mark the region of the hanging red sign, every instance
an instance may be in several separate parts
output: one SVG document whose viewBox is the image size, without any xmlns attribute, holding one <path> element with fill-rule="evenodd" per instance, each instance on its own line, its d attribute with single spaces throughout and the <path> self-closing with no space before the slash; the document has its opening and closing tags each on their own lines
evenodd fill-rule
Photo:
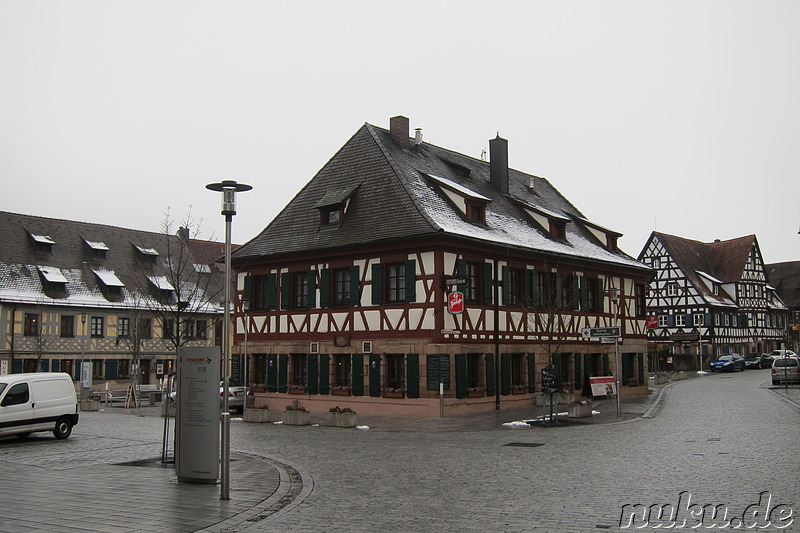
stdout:
<svg viewBox="0 0 800 533">
<path fill-rule="evenodd" d="M 463 293 L 459 292 L 453 292 L 448 294 L 448 312 L 451 314 L 459 314 L 463 313 L 464 309 L 464 297 Z"/>
<path fill-rule="evenodd" d="M 656 316 L 652 316 L 647 318 L 647 320 L 646 324 L 648 329 L 654 329 L 658 328 L 658 317 Z"/>
</svg>

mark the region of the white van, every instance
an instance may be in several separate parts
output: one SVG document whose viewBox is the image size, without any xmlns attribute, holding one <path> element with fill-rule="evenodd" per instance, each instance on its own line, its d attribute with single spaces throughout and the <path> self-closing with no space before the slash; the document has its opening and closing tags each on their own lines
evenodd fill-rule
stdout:
<svg viewBox="0 0 800 533">
<path fill-rule="evenodd" d="M 73 426 L 78 423 L 78 404 L 74 386 L 70 375 L 66 373 L 52 372 L 0 375 L 0 436 L 13 435 L 23 438 L 33 432 L 52 431 L 56 438 L 65 439 L 70 436 Z"/>
</svg>

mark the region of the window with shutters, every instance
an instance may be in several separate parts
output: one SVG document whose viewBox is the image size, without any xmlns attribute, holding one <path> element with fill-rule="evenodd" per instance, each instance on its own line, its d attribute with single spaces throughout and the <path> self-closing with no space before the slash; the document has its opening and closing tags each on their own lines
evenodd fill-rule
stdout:
<svg viewBox="0 0 800 533">
<path fill-rule="evenodd" d="M 352 371 L 351 370 L 351 356 L 347 354 L 345 355 L 335 355 L 334 364 L 335 362 L 335 388 L 342 390 L 347 390 L 351 388 Z"/>
<path fill-rule="evenodd" d="M 117 378 L 119 379 L 130 378 L 130 364 L 132 362 L 128 359 L 119 359 L 118 362 L 118 373 Z"/>
<path fill-rule="evenodd" d="M 404 374 L 404 356 L 400 354 L 388 354 L 386 357 L 386 386 L 388 391 L 402 391 L 405 385 Z"/>
<path fill-rule="evenodd" d="M 520 353 L 511 353 L 511 385 L 515 388 L 522 388 L 524 385 L 524 354 Z"/>
<path fill-rule="evenodd" d="M 104 379 L 103 370 L 103 359 L 96 359 L 92 361 L 92 379 Z"/>
<path fill-rule="evenodd" d="M 350 301 L 350 269 L 335 269 L 333 272 L 334 284 L 333 289 L 334 305 L 339 306 L 349 305 Z"/>
<path fill-rule="evenodd" d="M 308 358 L 306 354 L 292 354 L 291 357 L 292 370 L 291 375 L 291 384 L 296 387 L 306 387 L 307 381 L 308 363 Z"/>
<path fill-rule="evenodd" d="M 685 315 L 681 314 L 677 314 L 679 315 L 676 315 L 675 324 L 678 327 L 682 327 L 686 325 L 685 322 Z"/>
<path fill-rule="evenodd" d="M 252 276 L 252 310 L 263 310 L 271 308 L 269 275 Z M 274 296 L 274 286 L 273 288 L 273 298 Z"/>
<path fill-rule="evenodd" d="M 119 317 L 118 320 L 117 335 L 120 337 L 130 337 L 130 318 L 126 317 Z"/>
<path fill-rule="evenodd" d="M 635 316 L 640 317 L 644 317 L 646 314 L 646 300 L 645 296 L 646 292 L 644 284 L 635 284 Z"/>
<path fill-rule="evenodd" d="M 508 290 L 509 301 L 505 303 L 508 305 L 520 305 L 523 301 L 522 269 L 510 268 L 506 271 L 509 275 Z"/>
<path fill-rule="evenodd" d="M 104 317 L 91 317 L 90 328 L 91 337 L 96 338 L 102 338 L 104 335 Z"/>
<path fill-rule="evenodd" d="M 292 303 L 294 308 L 303 308 L 308 307 L 309 288 L 308 285 L 308 276 L 307 272 L 292 273 Z"/>
<path fill-rule="evenodd" d="M 659 327 L 668 327 L 668 315 L 659 315 L 658 318 L 658 323 Z"/>
<path fill-rule="evenodd" d="M 207 320 L 197 320 L 195 324 L 195 339 L 207 339 Z"/>
<path fill-rule="evenodd" d="M 74 316 L 70 315 L 62 315 L 60 319 L 60 337 L 74 337 Z"/>
<path fill-rule="evenodd" d="M 482 269 L 480 264 L 472 262 L 467 262 L 465 265 L 465 272 L 466 284 L 464 288 L 464 296 L 466 301 L 470 303 L 477 303 L 482 293 L 481 286 L 481 277 L 480 279 Z"/>
<path fill-rule="evenodd" d="M 482 378 L 482 369 L 484 368 L 483 361 L 483 354 L 474 353 L 472 354 L 467 354 L 467 387 L 472 390 L 478 390 L 483 388 L 484 384 Z"/>
<path fill-rule="evenodd" d="M 31 313 L 26 313 L 24 319 L 24 336 L 39 336 L 39 314 Z"/>
<path fill-rule="evenodd" d="M 389 303 L 405 302 L 405 263 L 387 264 L 387 298 Z"/>
<path fill-rule="evenodd" d="M 704 317 L 703 313 L 697 313 L 693 315 L 693 325 L 696 326 L 703 326 L 704 324 Z"/>
</svg>

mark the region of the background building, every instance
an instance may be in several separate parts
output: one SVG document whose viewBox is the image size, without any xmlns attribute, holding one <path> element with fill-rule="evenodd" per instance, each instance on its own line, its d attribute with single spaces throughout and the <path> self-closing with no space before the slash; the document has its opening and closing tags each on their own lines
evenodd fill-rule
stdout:
<svg viewBox="0 0 800 533">
<path fill-rule="evenodd" d="M 545 179 L 508 168 L 508 142 L 499 137 L 490 141 L 489 161 L 469 157 L 422 141 L 420 130 L 411 139 L 407 117 L 392 117 L 389 130 L 366 124 L 355 134 L 259 235 L 232 254 L 238 276 L 236 350 L 252 354 L 251 377 L 264 391 L 257 401 L 273 403 L 299 398 L 316 410 L 343 403 L 361 412 L 434 416 L 503 407 L 531 406 L 541 389 L 538 375 L 545 366 L 553 365 L 564 389 L 589 395 L 589 377 L 621 372 L 626 394 L 647 392 L 644 290 L 651 270 L 616 248 L 619 234 L 588 220 Z M 621 369 L 616 369 L 614 345 L 581 336 L 583 328 L 610 326 L 621 325 Z"/>
<path fill-rule="evenodd" d="M 87 223 L 0 212 L 0 373 L 38 371 L 65 371 L 80 379 L 82 362 L 91 362 L 93 390 L 125 388 L 132 382 L 155 383 L 171 368 L 177 345 L 208 345 L 216 342 L 221 317 L 222 273 L 213 261 L 212 247 L 222 254 L 222 244 L 189 239 L 188 230 L 182 228 L 178 235 L 161 234 Z"/>
<path fill-rule="evenodd" d="M 732 353 L 768 352 L 778 347 L 786 332 L 786 307 L 767 281 L 764 264 L 756 237 L 752 235 L 730 240 L 704 243 L 653 231 L 638 258 L 655 271 L 655 276 L 649 285 L 647 297 L 647 311 L 650 321 L 649 337 L 663 358 L 671 358 L 682 365 L 687 368 L 698 368 L 701 353 L 703 368 L 708 369 L 709 362 L 721 354 Z"/>
</svg>

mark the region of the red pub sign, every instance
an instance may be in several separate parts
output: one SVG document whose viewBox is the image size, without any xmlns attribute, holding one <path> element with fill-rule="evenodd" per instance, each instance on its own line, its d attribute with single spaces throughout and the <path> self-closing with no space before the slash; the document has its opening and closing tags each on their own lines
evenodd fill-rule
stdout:
<svg viewBox="0 0 800 533">
<path fill-rule="evenodd" d="M 464 309 L 464 297 L 463 293 L 459 292 L 453 292 L 448 294 L 448 312 L 451 314 L 459 314 L 463 313 Z"/>
</svg>

